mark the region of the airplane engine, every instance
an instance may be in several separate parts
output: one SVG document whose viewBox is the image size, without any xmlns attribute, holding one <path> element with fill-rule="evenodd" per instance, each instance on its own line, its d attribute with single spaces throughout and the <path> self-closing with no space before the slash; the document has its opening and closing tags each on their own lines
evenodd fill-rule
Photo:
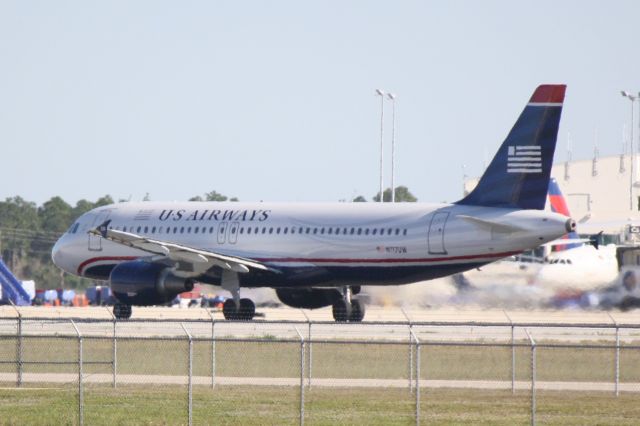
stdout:
<svg viewBox="0 0 640 426">
<path fill-rule="evenodd" d="M 336 289 L 287 289 L 282 288 L 276 289 L 276 293 L 281 302 L 291 307 L 297 308 L 314 309 L 331 305 L 337 300 L 342 299 L 342 294 Z"/>
<path fill-rule="evenodd" d="M 110 285 L 113 295 L 122 303 L 128 305 L 148 306 L 167 303 L 183 292 L 193 290 L 194 280 L 177 277 L 171 273 L 171 269 L 164 265 L 139 261 L 123 262 L 114 267 L 110 275 Z"/>
</svg>

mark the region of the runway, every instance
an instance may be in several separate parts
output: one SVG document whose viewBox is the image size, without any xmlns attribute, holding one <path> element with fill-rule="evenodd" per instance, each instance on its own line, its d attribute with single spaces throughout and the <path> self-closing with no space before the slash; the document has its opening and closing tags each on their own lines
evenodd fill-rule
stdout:
<svg viewBox="0 0 640 426">
<path fill-rule="evenodd" d="M 75 325 L 83 336 L 108 337 L 115 333 L 120 337 L 185 337 L 187 332 L 194 338 L 209 338 L 213 335 L 240 338 L 260 338 L 265 337 L 295 340 L 301 338 L 319 340 L 339 339 L 344 340 L 409 341 L 412 331 L 415 337 L 426 342 L 441 341 L 477 341 L 510 342 L 512 338 L 519 340 L 533 338 L 548 341 L 577 342 L 586 341 L 615 341 L 617 331 L 621 343 L 630 344 L 640 340 L 640 315 L 635 311 L 515 310 L 438 308 L 434 309 L 409 309 L 370 307 L 363 323 L 334 323 L 329 307 L 313 311 L 288 308 L 259 308 L 256 320 L 248 322 L 226 322 L 219 310 L 198 308 L 136 307 L 130 320 L 115 321 L 110 308 L 104 307 L 75 308 L 71 307 L 23 307 L 19 309 L 22 335 L 56 335 L 77 336 Z M 18 332 L 18 312 L 10 306 L 1 306 L 0 311 L 0 335 L 11 336 Z"/>
</svg>

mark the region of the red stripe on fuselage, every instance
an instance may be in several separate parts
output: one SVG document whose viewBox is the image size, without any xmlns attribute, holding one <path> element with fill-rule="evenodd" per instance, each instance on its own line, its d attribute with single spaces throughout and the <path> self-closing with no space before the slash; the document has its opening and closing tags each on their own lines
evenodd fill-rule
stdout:
<svg viewBox="0 0 640 426">
<path fill-rule="evenodd" d="M 298 263 L 302 262 L 309 263 L 332 263 L 347 264 L 351 263 L 360 264 L 369 264 L 373 263 L 382 264 L 411 263 L 430 263 L 444 261 L 469 260 L 474 260 L 486 258 L 497 259 L 521 253 L 517 251 L 515 252 L 509 252 L 474 255 L 457 256 L 430 258 L 411 258 L 373 259 L 339 258 L 334 259 L 330 258 L 256 258 L 251 260 L 266 263 Z M 123 256 L 115 256 L 111 257 L 97 257 L 88 259 L 81 263 L 78 268 L 78 274 L 81 275 L 83 271 L 89 264 L 104 261 L 129 261 L 137 259 L 139 257 Z"/>
</svg>

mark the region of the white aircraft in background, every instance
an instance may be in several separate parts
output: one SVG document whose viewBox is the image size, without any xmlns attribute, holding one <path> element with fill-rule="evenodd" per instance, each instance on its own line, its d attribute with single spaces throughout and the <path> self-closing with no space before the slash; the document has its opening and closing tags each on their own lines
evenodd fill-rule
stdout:
<svg viewBox="0 0 640 426">
<path fill-rule="evenodd" d="M 618 263 L 616 255 L 616 246 L 612 244 L 597 247 L 593 245 L 589 239 L 580 239 L 576 231 L 563 235 L 563 238 L 543 245 L 543 249 L 552 250 L 542 256 L 517 256 L 497 262 L 482 268 L 478 271 L 470 271 L 463 274 L 466 281 L 471 287 L 496 290 L 496 286 L 535 286 L 538 296 L 551 297 L 559 292 L 592 290 L 612 283 L 618 275 Z M 551 178 L 549 185 L 549 200 L 552 211 L 570 217 L 568 206 L 555 179 Z"/>
<path fill-rule="evenodd" d="M 293 307 L 316 308 L 331 305 L 335 321 L 361 321 L 364 316 L 364 304 L 352 295 L 358 293 L 361 285 L 390 285 L 410 283 L 449 275 L 477 267 L 551 241 L 574 229 L 576 223 L 560 214 L 543 212 L 566 85 L 544 85 L 537 88 L 474 191 L 461 200 L 452 204 L 397 203 L 332 203 L 323 204 L 186 202 L 182 203 L 147 202 L 114 204 L 95 209 L 81 216 L 53 247 L 53 262 L 66 272 L 96 279 L 107 280 L 118 303 L 113 307 L 116 318 L 130 318 L 132 305 L 154 305 L 166 303 L 198 282 L 222 286 L 234 296 L 225 302 L 223 312 L 226 319 L 252 320 L 256 305 L 249 299 L 239 297 L 242 287 L 273 287 L 282 302 Z"/>
</svg>

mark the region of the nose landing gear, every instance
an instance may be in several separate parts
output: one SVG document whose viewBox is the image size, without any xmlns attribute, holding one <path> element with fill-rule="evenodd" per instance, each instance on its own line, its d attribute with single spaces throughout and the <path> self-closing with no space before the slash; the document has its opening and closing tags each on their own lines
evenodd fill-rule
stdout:
<svg viewBox="0 0 640 426">
<path fill-rule="evenodd" d="M 247 321 L 252 320 L 255 314 L 255 305 L 253 301 L 249 299 L 245 298 L 239 299 L 239 302 L 236 304 L 235 298 L 230 298 L 225 301 L 223 305 L 223 314 L 226 320 L 234 320 Z"/>
</svg>

